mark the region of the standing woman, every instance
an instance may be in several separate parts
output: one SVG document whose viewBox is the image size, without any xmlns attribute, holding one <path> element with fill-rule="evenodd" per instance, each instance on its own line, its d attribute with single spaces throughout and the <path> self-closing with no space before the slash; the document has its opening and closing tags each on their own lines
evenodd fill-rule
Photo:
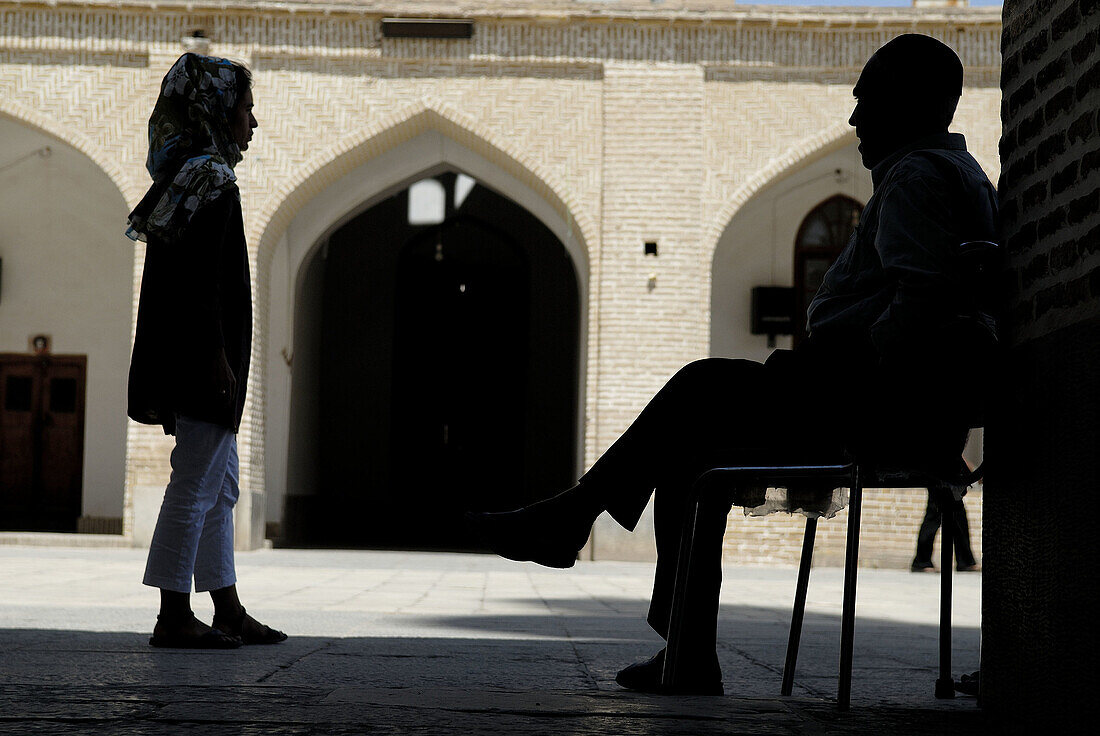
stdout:
<svg viewBox="0 0 1100 736">
<path fill-rule="evenodd" d="M 202 648 L 234 648 L 243 644 L 271 644 L 288 638 L 248 616 L 237 595 L 233 551 L 233 509 L 239 494 L 236 437 L 243 413 L 251 348 L 251 287 L 239 192 L 234 171 L 258 124 L 252 113 L 251 72 L 227 60 L 188 53 L 179 58 L 165 77 L 149 123 L 149 150 L 146 165 L 154 183 L 129 217 L 128 237 L 147 243 L 129 382 L 128 415 L 138 422 L 160 425 L 177 439 L 171 457 L 172 471 L 151 543 L 144 583 L 161 590 L 161 606 L 150 644 L 161 647 Z M 209 591 L 214 605 L 213 627 L 197 621 L 189 605 L 192 577 L 197 592 Z"/>
</svg>

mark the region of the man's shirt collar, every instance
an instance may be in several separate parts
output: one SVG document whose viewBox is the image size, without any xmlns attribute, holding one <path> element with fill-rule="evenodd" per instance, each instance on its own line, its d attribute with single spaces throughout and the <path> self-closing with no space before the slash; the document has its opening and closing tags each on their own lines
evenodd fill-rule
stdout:
<svg viewBox="0 0 1100 736">
<path fill-rule="evenodd" d="M 967 150 L 964 135 L 956 133 L 943 133 L 925 137 L 899 149 L 871 169 L 873 186 L 876 190 L 889 171 L 902 157 L 916 150 Z"/>
</svg>

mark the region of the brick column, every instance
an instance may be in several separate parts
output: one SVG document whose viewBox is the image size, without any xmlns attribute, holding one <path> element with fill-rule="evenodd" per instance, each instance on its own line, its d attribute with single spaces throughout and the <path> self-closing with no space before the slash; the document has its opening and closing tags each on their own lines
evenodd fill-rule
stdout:
<svg viewBox="0 0 1100 736">
<path fill-rule="evenodd" d="M 648 401 L 683 364 L 707 355 L 708 323 L 708 266 L 700 236 L 700 192 L 703 181 L 702 154 L 703 73 L 699 66 L 614 61 L 604 66 L 604 122 L 600 330 L 600 343 L 594 369 L 599 372 L 596 404 L 598 452 L 602 452 L 621 435 Z M 633 538 L 606 517 L 598 521 L 593 538 L 595 559 L 652 558 L 647 527 L 652 517 L 647 514 L 641 524 L 642 534 Z M 658 256 L 645 256 L 644 242 L 657 242 Z"/>
<path fill-rule="evenodd" d="M 989 473 L 985 496 L 982 697 L 996 733 L 1073 733 L 1096 718 L 1087 712 L 1095 695 L 1098 592 L 1096 580 L 1100 554 L 1095 509 L 1100 488 L 1100 251 L 1100 147 L 1097 142 L 1100 95 L 1100 0 L 1007 0 L 1004 4 L 1001 210 L 1008 263 L 1006 278 L 1008 302 L 1005 386 L 987 434 Z"/>
</svg>

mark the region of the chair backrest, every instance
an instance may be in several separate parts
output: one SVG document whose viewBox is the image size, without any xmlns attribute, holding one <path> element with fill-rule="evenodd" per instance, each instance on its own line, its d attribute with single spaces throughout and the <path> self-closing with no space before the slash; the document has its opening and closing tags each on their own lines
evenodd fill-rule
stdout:
<svg viewBox="0 0 1100 736">
<path fill-rule="evenodd" d="M 996 319 L 1000 311 L 998 301 L 998 284 L 1003 249 L 996 243 L 989 241 L 966 241 L 956 247 L 954 268 L 960 284 L 958 311 L 961 325 L 960 337 L 973 343 L 973 356 L 977 358 L 973 367 L 978 374 L 979 381 L 970 384 L 975 389 L 966 399 L 965 421 L 972 428 L 984 426 L 986 408 L 992 389 L 993 367 L 991 363 L 994 345 L 997 341 Z"/>
<path fill-rule="evenodd" d="M 959 278 L 962 291 L 963 303 L 959 306 L 968 313 L 980 313 L 993 318 L 999 312 L 996 295 L 1002 250 L 1000 245 L 991 241 L 969 241 L 959 244 L 954 253 L 955 260 L 954 267 Z"/>
</svg>

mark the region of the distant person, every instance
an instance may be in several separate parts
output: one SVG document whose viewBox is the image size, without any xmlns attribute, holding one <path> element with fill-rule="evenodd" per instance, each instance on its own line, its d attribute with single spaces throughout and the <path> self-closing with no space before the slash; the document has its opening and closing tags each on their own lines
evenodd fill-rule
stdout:
<svg viewBox="0 0 1100 736">
<path fill-rule="evenodd" d="M 160 647 L 227 649 L 246 644 L 272 644 L 288 637 L 248 616 L 237 595 L 233 547 L 233 508 L 239 496 L 236 434 L 243 414 L 251 348 L 251 287 L 239 192 L 234 171 L 258 124 L 254 116 L 250 71 L 235 62 L 190 53 L 180 57 L 165 77 L 149 123 L 149 150 L 146 165 L 154 184 L 129 217 L 128 237 L 147 243 L 129 382 L 128 415 L 137 422 L 162 425 L 166 433 L 175 435 L 171 474 L 152 540 L 143 583 L 160 589 L 160 612 L 149 644 Z M 197 592 L 209 591 L 214 605 L 213 627 L 199 621 L 189 607 L 192 578 Z"/>
<path fill-rule="evenodd" d="M 961 384 L 973 374 L 994 340 L 993 320 L 973 307 L 970 287 L 952 258 L 959 243 L 996 238 L 996 192 L 959 135 L 947 132 L 962 90 L 963 66 L 951 48 L 925 35 L 907 34 L 893 39 L 870 57 L 854 89 L 857 104 L 849 122 L 855 129 L 864 166 L 871 170 L 874 191 L 847 246 L 826 276 L 808 311 L 808 338 L 794 351 L 775 351 L 764 364 L 744 360 L 706 359 L 684 366 L 655 396 L 626 431 L 572 488 L 553 498 L 512 512 L 469 514 L 484 538 L 501 556 L 556 567 L 571 567 L 597 516 L 605 511 L 631 531 L 654 491 L 657 568 L 648 622 L 663 638 L 667 635 L 677 556 L 687 508 L 687 490 L 700 473 L 713 466 L 788 460 L 841 462 L 851 456 L 917 467 L 944 477 L 956 473 L 968 426 L 958 410 L 967 405 Z M 697 569 L 685 619 L 684 678 L 674 692 L 718 695 L 724 690 L 715 649 L 725 512 L 704 516 L 696 546 Z M 664 651 L 618 672 L 617 682 L 628 689 L 667 693 L 660 682 Z"/>
<path fill-rule="evenodd" d="M 941 518 L 952 524 L 952 543 L 956 569 L 960 572 L 979 572 L 982 568 L 976 561 L 971 547 L 969 526 L 962 498 L 952 498 L 951 508 L 941 510 L 934 493 L 929 489 L 926 510 L 919 529 L 915 556 L 911 564 L 911 572 L 935 572 L 932 557 L 934 541 L 941 524 Z"/>
</svg>

